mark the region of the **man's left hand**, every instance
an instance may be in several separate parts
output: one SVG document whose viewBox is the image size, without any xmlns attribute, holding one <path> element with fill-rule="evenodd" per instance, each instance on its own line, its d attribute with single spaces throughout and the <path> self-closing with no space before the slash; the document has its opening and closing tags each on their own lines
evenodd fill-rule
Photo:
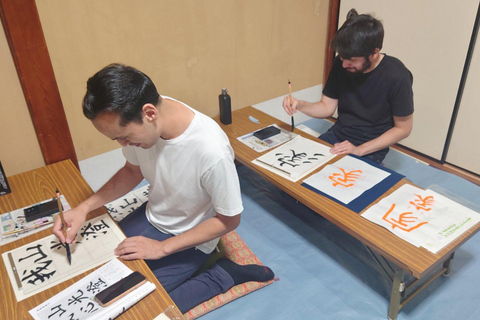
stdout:
<svg viewBox="0 0 480 320">
<path fill-rule="evenodd" d="M 163 257 L 162 252 L 162 242 L 141 236 L 136 236 L 134 237 L 126 238 L 118 245 L 114 252 L 114 254 L 124 260 L 134 260 L 138 259 L 153 260 L 159 259 Z"/>
<path fill-rule="evenodd" d="M 352 154 L 356 155 L 361 156 L 359 153 L 359 148 L 355 146 L 347 140 L 343 141 L 344 142 L 334 144 L 334 145 L 330 150 L 331 154 L 341 155 L 348 154 Z"/>
</svg>

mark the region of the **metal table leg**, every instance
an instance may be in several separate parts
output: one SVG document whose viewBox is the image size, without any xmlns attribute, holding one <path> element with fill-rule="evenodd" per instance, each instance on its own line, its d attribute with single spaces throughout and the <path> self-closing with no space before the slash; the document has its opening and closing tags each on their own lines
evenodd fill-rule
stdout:
<svg viewBox="0 0 480 320">
<path fill-rule="evenodd" d="M 432 282 L 442 275 L 447 276 L 449 275 L 451 269 L 451 265 L 454 257 L 454 253 L 444 262 L 442 267 L 431 273 L 427 276 L 421 279 L 412 278 L 408 280 L 408 286 L 405 282 L 405 271 L 391 263 L 382 256 L 371 249 L 367 246 L 365 246 L 367 250 L 371 255 L 378 266 L 380 271 L 389 279 L 392 286 L 389 306 L 388 311 L 388 320 L 396 320 L 399 312 L 405 305 Z"/>
<path fill-rule="evenodd" d="M 442 274 L 445 276 L 449 276 L 449 274 L 451 270 L 451 264 L 454 257 L 455 252 L 453 252 L 449 259 L 444 262 L 443 267 L 447 270 Z"/>
<path fill-rule="evenodd" d="M 388 312 L 388 320 L 396 320 L 400 309 L 400 305 L 402 298 L 402 293 L 405 289 L 404 278 L 404 271 L 399 268 L 395 268 L 394 276 L 390 301 Z"/>
</svg>

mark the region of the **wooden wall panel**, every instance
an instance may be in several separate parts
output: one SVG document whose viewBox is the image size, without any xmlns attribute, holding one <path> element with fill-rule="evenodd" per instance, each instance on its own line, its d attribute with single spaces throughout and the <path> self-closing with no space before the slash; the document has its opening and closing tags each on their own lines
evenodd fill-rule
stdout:
<svg viewBox="0 0 480 320">
<path fill-rule="evenodd" d="M 60 92 L 78 157 L 82 160 L 119 147 L 117 143 L 103 137 L 82 114 L 81 105 L 88 77 L 109 63 L 120 62 L 137 67 L 153 79 L 160 93 L 181 100 L 209 116 L 214 116 L 219 114 L 218 99 L 222 87 L 228 88 L 234 109 L 266 101 L 288 93 L 287 80 L 291 79 L 294 92 L 322 84 L 329 0 L 311 0 L 307 1 L 287 0 L 206 0 L 198 1 L 154 0 L 136 1 L 96 0 L 68 1 L 62 0 L 36 0 L 37 6 Z"/>
</svg>

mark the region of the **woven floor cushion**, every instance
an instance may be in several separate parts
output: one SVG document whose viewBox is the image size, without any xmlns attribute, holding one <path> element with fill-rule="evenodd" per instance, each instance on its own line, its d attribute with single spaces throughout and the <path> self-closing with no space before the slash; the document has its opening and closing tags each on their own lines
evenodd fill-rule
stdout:
<svg viewBox="0 0 480 320">
<path fill-rule="evenodd" d="M 185 320 L 192 320 L 197 318 L 247 294 L 271 284 L 273 280 L 266 282 L 247 282 L 233 287 L 225 293 L 216 296 L 211 299 L 200 304 L 185 314 L 184 313 Z M 221 237 L 220 244 L 225 252 L 225 257 L 226 257 L 240 265 L 255 264 L 263 265 L 257 257 L 245 243 L 241 238 L 236 231 L 232 231 Z"/>
</svg>

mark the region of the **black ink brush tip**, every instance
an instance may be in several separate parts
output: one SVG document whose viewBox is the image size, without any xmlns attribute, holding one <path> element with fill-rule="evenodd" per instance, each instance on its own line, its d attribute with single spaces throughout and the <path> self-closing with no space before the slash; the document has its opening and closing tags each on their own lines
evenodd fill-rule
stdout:
<svg viewBox="0 0 480 320">
<path fill-rule="evenodd" d="M 67 258 L 69 263 L 70 266 L 71 264 L 71 253 L 70 248 L 68 243 L 65 243 L 66 245 Z"/>
</svg>

